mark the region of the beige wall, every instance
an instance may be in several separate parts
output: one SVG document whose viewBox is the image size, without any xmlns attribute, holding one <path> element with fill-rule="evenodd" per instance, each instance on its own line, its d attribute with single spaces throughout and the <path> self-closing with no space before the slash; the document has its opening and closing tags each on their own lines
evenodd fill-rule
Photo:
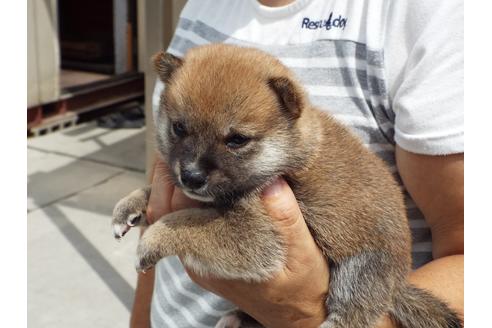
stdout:
<svg viewBox="0 0 492 328">
<path fill-rule="evenodd" d="M 58 34 L 58 28 L 56 0 L 28 0 L 27 5 L 27 26 L 28 56 L 27 65 L 28 107 L 58 99 L 60 92 L 59 83 L 60 61 L 60 56 Z"/>
</svg>

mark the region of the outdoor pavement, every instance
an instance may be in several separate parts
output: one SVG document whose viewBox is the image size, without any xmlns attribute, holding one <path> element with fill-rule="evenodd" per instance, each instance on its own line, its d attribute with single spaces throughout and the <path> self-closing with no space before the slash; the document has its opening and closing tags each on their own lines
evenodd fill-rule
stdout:
<svg viewBox="0 0 492 328">
<path fill-rule="evenodd" d="M 138 232 L 131 230 L 119 244 L 113 239 L 110 224 L 112 208 L 117 201 L 131 191 L 145 184 L 145 129 L 126 129 L 112 130 L 99 128 L 93 122 L 44 136 L 28 139 L 28 212 L 27 216 L 28 222 L 28 327 L 112 327 L 128 327 L 130 310 L 132 305 L 136 279 L 134 261 Z"/>
</svg>

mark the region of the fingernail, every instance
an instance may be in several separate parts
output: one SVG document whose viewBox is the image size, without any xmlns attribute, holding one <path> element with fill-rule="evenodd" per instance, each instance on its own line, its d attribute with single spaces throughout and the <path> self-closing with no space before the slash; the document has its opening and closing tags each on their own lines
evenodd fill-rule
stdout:
<svg viewBox="0 0 492 328">
<path fill-rule="evenodd" d="M 285 181 L 280 177 L 277 177 L 270 185 L 263 190 L 263 196 L 266 197 L 275 197 L 279 195 L 282 191 L 285 185 Z"/>
</svg>

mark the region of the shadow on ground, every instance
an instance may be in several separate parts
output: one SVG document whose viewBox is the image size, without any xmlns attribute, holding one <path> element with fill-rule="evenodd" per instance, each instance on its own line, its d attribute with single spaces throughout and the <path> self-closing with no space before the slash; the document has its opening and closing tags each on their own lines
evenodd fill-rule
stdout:
<svg viewBox="0 0 492 328">
<path fill-rule="evenodd" d="M 117 246 L 112 238 L 110 223 L 112 209 L 117 200 L 145 183 L 144 169 L 145 165 L 145 129 L 113 130 L 99 128 L 92 124 L 86 124 L 72 129 L 33 139 L 28 139 L 28 318 L 35 327 L 65 324 L 85 328 L 89 322 L 78 322 L 76 314 L 70 319 L 60 317 L 59 309 L 52 309 L 58 303 L 69 311 L 93 312 L 99 326 L 115 327 L 113 313 L 105 313 L 112 307 L 111 300 L 116 299 L 115 311 L 124 327 L 129 323 L 121 318 L 123 310 L 127 317 L 133 301 L 135 273 L 133 267 L 134 248 L 136 244 L 136 233 L 127 241 Z M 91 308 L 101 302 L 101 309 Z M 67 271 L 67 275 L 60 274 L 58 270 Z M 86 309 L 74 308 L 85 305 Z M 106 287 L 111 293 L 104 292 Z"/>
</svg>

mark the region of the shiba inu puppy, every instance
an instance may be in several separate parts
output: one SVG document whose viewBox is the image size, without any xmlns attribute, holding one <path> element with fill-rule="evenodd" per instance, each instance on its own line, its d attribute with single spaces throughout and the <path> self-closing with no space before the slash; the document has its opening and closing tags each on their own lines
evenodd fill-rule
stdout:
<svg viewBox="0 0 492 328">
<path fill-rule="evenodd" d="M 154 57 L 155 68 L 166 87 L 162 94 L 156 125 L 157 146 L 162 157 L 168 164 L 175 182 L 188 196 L 204 203 L 204 208 L 183 210 L 168 214 L 147 228 L 140 241 L 137 251 L 137 270 L 144 270 L 155 265 L 164 256 L 179 255 L 188 267 L 201 275 L 252 281 L 266 281 L 285 264 L 286 250 L 282 239 L 262 206 L 260 194 L 263 187 L 277 177 L 282 176 L 292 188 L 311 233 L 330 265 L 329 293 L 326 303 L 329 314 L 322 328 L 369 328 L 385 312 L 396 322 L 406 328 L 461 327 L 460 320 L 445 304 L 430 294 L 407 283 L 406 278 L 411 266 L 411 239 L 401 192 L 386 165 L 344 127 L 327 114 L 318 110 L 311 105 L 304 91 L 291 72 L 276 59 L 258 50 L 227 45 L 208 45 L 190 50 L 183 59 L 162 52 Z M 113 226 L 115 236 L 120 239 L 129 228 L 142 222 L 150 192 L 149 187 L 138 190 L 121 200 L 114 209 Z M 220 321 L 217 327 L 226 327 L 225 321 Z"/>
</svg>

